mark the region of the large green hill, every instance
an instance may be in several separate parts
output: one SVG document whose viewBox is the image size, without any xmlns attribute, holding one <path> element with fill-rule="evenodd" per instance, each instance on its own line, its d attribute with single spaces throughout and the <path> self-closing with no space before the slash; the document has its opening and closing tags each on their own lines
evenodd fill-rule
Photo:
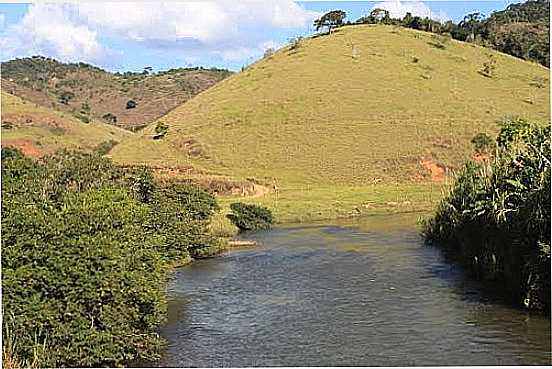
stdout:
<svg viewBox="0 0 552 369">
<path fill-rule="evenodd" d="M 406 28 L 387 26 L 359 25 L 342 28 L 333 33 L 304 40 L 295 47 L 286 47 L 204 92 L 147 127 L 140 135 L 127 140 L 113 150 L 113 157 L 120 162 L 172 167 L 191 166 L 204 171 L 243 178 L 252 177 L 267 183 L 276 183 L 280 190 L 280 199 L 288 196 L 290 202 L 313 195 L 311 209 L 322 217 L 336 215 L 315 201 L 314 197 L 341 202 L 337 207 L 356 212 L 365 199 L 367 208 L 375 205 L 358 194 L 385 194 L 392 188 L 394 195 L 381 198 L 380 202 L 411 203 L 413 199 L 397 194 L 426 193 L 427 184 L 445 179 L 444 174 L 459 167 L 474 152 L 470 140 L 478 132 L 495 133 L 498 122 L 511 115 L 544 122 L 549 121 L 549 69 L 485 48 Z M 169 126 L 166 135 L 160 139 L 158 134 L 163 125 Z"/>
</svg>

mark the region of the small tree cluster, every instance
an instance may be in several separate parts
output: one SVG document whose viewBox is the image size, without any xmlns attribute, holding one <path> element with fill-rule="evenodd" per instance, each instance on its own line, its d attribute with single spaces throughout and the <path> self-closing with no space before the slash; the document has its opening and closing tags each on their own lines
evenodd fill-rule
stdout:
<svg viewBox="0 0 552 369">
<path fill-rule="evenodd" d="M 314 26 L 318 32 L 322 28 L 328 28 L 328 33 L 331 34 L 332 29 L 339 27 L 343 25 L 343 21 L 346 17 L 346 13 L 341 10 L 335 10 L 328 12 L 318 19 L 314 20 Z"/>
<path fill-rule="evenodd" d="M 269 229 L 273 221 L 273 220 L 271 211 L 267 208 L 258 205 L 239 203 L 232 203 L 230 206 L 232 213 L 227 216 L 241 231 L 247 231 L 265 229 Z"/>
</svg>

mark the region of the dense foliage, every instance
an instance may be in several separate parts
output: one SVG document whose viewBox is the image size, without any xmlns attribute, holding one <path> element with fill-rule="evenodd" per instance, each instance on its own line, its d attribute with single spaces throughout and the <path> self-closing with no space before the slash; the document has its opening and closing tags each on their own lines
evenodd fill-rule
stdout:
<svg viewBox="0 0 552 369">
<path fill-rule="evenodd" d="M 505 122 L 496 140 L 495 156 L 488 161 L 482 163 L 468 162 L 458 177 L 449 195 L 441 202 L 434 217 L 425 224 L 424 235 L 427 241 L 440 245 L 462 261 L 481 278 L 502 282 L 518 304 L 524 303 L 527 308 L 538 310 L 550 310 L 550 147 L 550 127 L 532 124 L 520 119 Z"/>
<path fill-rule="evenodd" d="M 17 149 L 3 148 L 2 153 L 2 225 L 3 353 L 8 353 L 19 362 L 38 362 L 40 366 L 111 366 L 123 364 L 131 360 L 155 357 L 161 342 L 155 330 L 164 317 L 165 308 L 164 283 L 166 265 L 189 259 L 190 253 L 210 245 L 213 241 L 205 229 L 217 205 L 213 197 L 195 187 L 174 184 L 161 188 L 156 185 L 150 171 L 144 168 L 127 169 L 119 167 L 97 155 L 61 152 L 37 162 L 25 156 Z"/>
<path fill-rule="evenodd" d="M 550 66 L 549 51 L 550 38 L 549 33 L 549 11 L 550 7 L 549 0 L 530 0 L 524 3 L 509 5 L 505 10 L 492 13 L 487 19 L 482 13 L 472 13 L 465 16 L 463 20 L 456 24 L 450 21 L 444 23 L 428 18 L 422 18 L 408 13 L 401 19 L 391 18 L 386 10 L 380 9 L 375 9 L 367 16 L 358 19 L 355 23 L 377 24 L 377 23 L 397 25 L 424 31 L 442 34 L 449 34 L 455 39 L 468 42 L 474 42 L 520 58 L 534 61 L 546 66 Z"/>
<path fill-rule="evenodd" d="M 323 15 L 318 19 L 314 20 L 314 26 L 318 32 L 320 29 L 325 27 L 328 28 L 328 32 L 331 33 L 332 28 L 335 28 L 341 26 L 346 16 L 345 12 L 341 10 L 335 10 L 328 12 Z"/>
<path fill-rule="evenodd" d="M 232 213 L 227 216 L 241 231 L 245 231 L 265 229 L 269 228 L 273 221 L 272 214 L 270 210 L 264 207 L 252 204 L 236 203 L 232 203 L 230 206 Z"/>
</svg>

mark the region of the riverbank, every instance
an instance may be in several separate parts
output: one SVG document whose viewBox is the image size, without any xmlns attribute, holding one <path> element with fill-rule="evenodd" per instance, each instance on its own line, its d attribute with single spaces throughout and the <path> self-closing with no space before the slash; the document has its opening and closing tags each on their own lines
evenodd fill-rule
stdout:
<svg viewBox="0 0 552 369">
<path fill-rule="evenodd" d="M 233 202 L 241 202 L 260 205 L 269 208 L 273 213 L 276 224 L 298 223 L 359 217 L 373 215 L 382 215 L 386 214 L 428 212 L 433 211 L 444 195 L 448 187 L 447 183 L 422 182 L 418 183 L 377 184 L 362 186 L 332 186 L 328 185 L 284 187 L 277 192 L 272 192 L 260 197 L 219 196 L 217 199 L 222 209 L 221 213 L 228 212 L 229 204 Z M 222 218 L 214 219 L 221 231 L 232 232 Z"/>
</svg>

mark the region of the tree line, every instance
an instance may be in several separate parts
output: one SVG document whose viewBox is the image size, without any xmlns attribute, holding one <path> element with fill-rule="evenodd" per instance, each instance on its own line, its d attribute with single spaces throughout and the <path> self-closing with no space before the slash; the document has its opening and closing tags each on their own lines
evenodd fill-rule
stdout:
<svg viewBox="0 0 552 369">
<path fill-rule="evenodd" d="M 346 13 L 340 10 L 335 10 L 325 14 L 313 23 L 317 31 L 323 28 L 327 28 L 329 33 L 337 27 L 359 24 L 383 24 L 399 26 L 440 34 L 448 34 L 454 39 L 462 41 L 476 43 L 527 60 L 533 61 L 549 67 L 550 63 L 549 46 L 550 42 L 549 29 L 549 11 L 550 7 L 549 0 L 530 0 L 524 3 L 509 5 L 505 10 L 494 12 L 488 17 L 479 12 L 467 14 L 460 22 L 456 23 L 452 21 L 441 22 L 427 17 L 414 16 L 409 12 L 402 18 L 392 18 L 387 10 L 378 8 L 374 9 L 366 16 L 360 18 L 354 22 L 345 22 Z"/>
</svg>

